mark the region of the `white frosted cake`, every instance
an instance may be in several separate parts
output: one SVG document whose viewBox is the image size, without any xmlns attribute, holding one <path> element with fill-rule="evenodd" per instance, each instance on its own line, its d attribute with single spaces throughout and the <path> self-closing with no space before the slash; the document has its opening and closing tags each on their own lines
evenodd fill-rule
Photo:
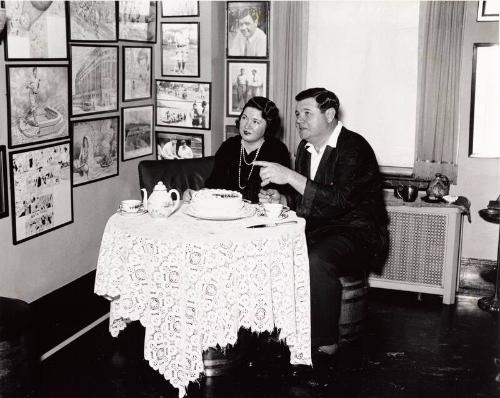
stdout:
<svg viewBox="0 0 500 398">
<path fill-rule="evenodd" d="M 214 217 L 221 216 L 228 216 L 237 215 L 241 212 L 243 205 L 242 195 L 239 192 L 221 189 L 203 189 L 193 193 L 191 203 L 194 211 L 205 216 L 210 216 Z"/>
</svg>

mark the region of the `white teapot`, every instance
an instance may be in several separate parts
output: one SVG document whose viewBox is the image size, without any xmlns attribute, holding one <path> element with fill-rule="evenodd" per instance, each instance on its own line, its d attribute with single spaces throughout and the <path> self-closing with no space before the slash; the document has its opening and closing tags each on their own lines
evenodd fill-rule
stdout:
<svg viewBox="0 0 500 398">
<path fill-rule="evenodd" d="M 151 216 L 157 218 L 168 218 L 180 205 L 180 193 L 175 189 L 168 190 L 161 180 L 155 186 L 150 196 L 148 197 L 146 189 L 141 189 L 144 193 L 143 204 L 143 208 L 148 211 Z M 178 196 L 175 202 L 172 198 L 172 192 Z"/>
</svg>

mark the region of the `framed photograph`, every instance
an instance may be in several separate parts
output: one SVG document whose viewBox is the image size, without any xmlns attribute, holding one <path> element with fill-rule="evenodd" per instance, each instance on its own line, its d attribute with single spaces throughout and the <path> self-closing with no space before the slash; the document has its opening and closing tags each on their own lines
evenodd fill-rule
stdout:
<svg viewBox="0 0 500 398">
<path fill-rule="evenodd" d="M 11 209 L 12 213 L 13 241 L 15 245 L 71 223 L 73 222 L 72 191 L 70 155 L 70 141 L 47 146 L 24 150 L 10 153 Z"/>
<path fill-rule="evenodd" d="M 204 134 L 192 134 L 178 133 L 162 132 L 156 131 L 157 157 L 158 160 L 167 159 L 179 159 L 200 158 L 204 156 Z"/>
<path fill-rule="evenodd" d="M 153 142 L 154 118 L 153 105 L 147 105 L 134 107 L 122 108 L 122 160 L 125 161 L 153 154 Z"/>
<path fill-rule="evenodd" d="M 478 6 L 478 12 L 477 21 L 499 21 L 500 9 L 500 2 L 497 0 L 490 0 L 488 1 L 484 0 L 480 0 Z"/>
<path fill-rule="evenodd" d="M 105 41 L 110 42 L 117 41 L 117 3 L 113 1 L 68 1 L 69 8 L 70 34 L 70 40 L 76 42 L 94 42 Z"/>
<path fill-rule="evenodd" d="M 211 83 L 203 82 L 188 82 L 161 80 L 156 80 L 156 126 L 181 127 L 197 129 L 210 130 L 210 112 L 211 90 Z"/>
<path fill-rule="evenodd" d="M 67 51 L 66 2 L 60 1 L 5 1 L 7 21 L 6 27 L 5 60 L 66 60 L 68 56 Z"/>
<path fill-rule="evenodd" d="M 8 203 L 7 184 L 6 153 L 6 149 L 5 145 L 0 145 L 0 218 L 7 217 L 9 213 L 8 210 Z"/>
<path fill-rule="evenodd" d="M 268 73 L 269 63 L 266 61 L 227 61 L 227 106 L 227 116 L 239 116 L 246 102 L 251 98 L 255 96 L 268 96 Z"/>
<path fill-rule="evenodd" d="M 157 9 L 156 1 L 118 1 L 119 11 L 119 40 L 142 42 L 156 43 L 156 31 Z"/>
<path fill-rule="evenodd" d="M 94 45 L 90 46 L 78 44 L 71 46 L 71 116 L 87 115 L 96 113 L 118 111 L 118 46 Z"/>
<path fill-rule="evenodd" d="M 141 99 L 148 99 L 152 98 L 152 47 L 143 47 L 123 46 L 123 77 L 124 81 L 123 90 L 123 101 L 129 101 Z"/>
<path fill-rule="evenodd" d="M 200 37 L 199 28 L 200 24 L 197 22 L 189 22 L 185 23 L 161 23 L 162 76 L 181 76 L 200 77 L 199 57 L 200 51 L 199 47 Z"/>
<path fill-rule="evenodd" d="M 235 125 L 226 125 L 225 128 L 225 132 L 224 141 L 234 136 L 239 136 L 240 134 L 239 130 L 238 129 Z"/>
<path fill-rule="evenodd" d="M 73 168 L 73 186 L 83 185 L 115 176 L 119 174 L 118 153 L 118 142 L 119 116 L 94 119 L 87 119 L 83 121 L 72 122 L 73 136 L 72 160 Z"/>
<path fill-rule="evenodd" d="M 195 17 L 199 16 L 199 0 L 165 0 L 161 2 L 162 6 L 162 17 Z"/>
<path fill-rule="evenodd" d="M 227 57 L 242 58 L 267 58 L 269 45 L 270 7 L 268 1 L 244 2 L 234 2 L 228 1 L 226 11 L 226 29 Z"/>
<path fill-rule="evenodd" d="M 68 67 L 64 65 L 45 65 L 10 65 L 6 66 L 8 128 L 9 132 L 8 141 L 10 148 L 30 145 L 36 143 L 51 141 L 69 137 L 69 120 Z"/>
</svg>

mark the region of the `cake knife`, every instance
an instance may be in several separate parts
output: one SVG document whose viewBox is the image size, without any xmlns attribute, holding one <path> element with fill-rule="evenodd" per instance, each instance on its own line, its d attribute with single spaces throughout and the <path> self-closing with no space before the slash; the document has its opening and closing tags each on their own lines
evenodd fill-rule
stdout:
<svg viewBox="0 0 500 398">
<path fill-rule="evenodd" d="M 294 224 L 298 222 L 297 220 L 289 220 L 291 221 L 269 223 L 247 226 L 247 228 L 259 228 L 270 227 L 274 227 L 286 224 Z"/>
</svg>

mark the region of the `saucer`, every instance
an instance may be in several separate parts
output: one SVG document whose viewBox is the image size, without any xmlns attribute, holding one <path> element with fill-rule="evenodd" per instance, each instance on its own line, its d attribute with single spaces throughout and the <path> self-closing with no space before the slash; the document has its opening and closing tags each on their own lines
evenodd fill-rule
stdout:
<svg viewBox="0 0 500 398">
<path fill-rule="evenodd" d="M 128 217 L 140 216 L 146 214 L 148 210 L 140 209 L 136 212 L 127 212 L 120 210 L 117 211 L 120 215 Z"/>
<path fill-rule="evenodd" d="M 261 216 L 261 217 L 265 218 L 270 221 L 273 222 L 275 222 L 283 220 L 287 218 L 288 218 L 288 212 L 283 212 L 277 217 L 269 217 L 265 215 Z"/>
<path fill-rule="evenodd" d="M 447 202 L 444 199 L 440 198 L 431 198 L 427 196 L 423 196 L 425 197 L 421 197 L 421 200 L 427 203 L 440 203 Z"/>
</svg>

